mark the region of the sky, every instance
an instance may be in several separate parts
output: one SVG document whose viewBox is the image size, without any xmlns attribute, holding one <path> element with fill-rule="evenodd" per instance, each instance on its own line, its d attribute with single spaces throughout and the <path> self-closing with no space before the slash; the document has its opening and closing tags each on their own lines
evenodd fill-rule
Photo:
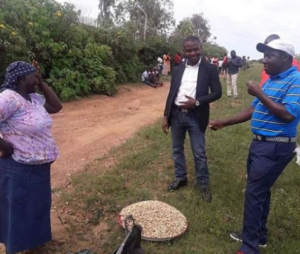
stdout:
<svg viewBox="0 0 300 254">
<path fill-rule="evenodd" d="M 258 59 L 262 58 L 262 54 L 256 50 L 256 43 L 264 41 L 267 36 L 274 33 L 279 35 L 283 39 L 290 41 L 294 45 L 296 53 L 300 53 L 300 34 L 298 31 L 298 15 L 300 11 L 300 0 L 294 0 L 287 1 L 279 0 L 173 0 L 174 6 L 174 15 L 177 25 L 183 18 L 190 17 L 194 14 L 203 13 L 204 17 L 209 21 L 212 35 L 217 37 L 216 41 L 220 46 L 224 46 L 228 51 L 235 50 L 238 56 L 250 56 L 250 59 Z M 77 8 L 81 9 L 84 16 L 97 17 L 99 0 L 56 0 L 59 2 L 72 2 Z"/>
</svg>

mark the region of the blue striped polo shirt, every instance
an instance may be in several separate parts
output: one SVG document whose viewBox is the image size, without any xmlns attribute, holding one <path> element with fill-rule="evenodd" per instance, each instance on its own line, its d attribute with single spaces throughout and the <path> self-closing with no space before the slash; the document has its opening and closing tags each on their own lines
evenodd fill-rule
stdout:
<svg viewBox="0 0 300 254">
<path fill-rule="evenodd" d="M 300 118 L 300 72 L 298 72 L 296 67 L 292 67 L 284 72 L 277 75 L 271 76 L 264 84 L 262 88 L 263 92 L 270 98 L 276 102 L 284 105 L 289 113 L 296 118 L 290 123 L 286 123 L 279 118 L 275 116 L 261 103 L 259 99 L 255 98 L 251 105 L 254 109 L 251 120 L 251 129 L 254 134 L 263 136 L 272 137 L 276 136 L 291 137 L 297 137 L 297 126 L 299 122 Z"/>
</svg>

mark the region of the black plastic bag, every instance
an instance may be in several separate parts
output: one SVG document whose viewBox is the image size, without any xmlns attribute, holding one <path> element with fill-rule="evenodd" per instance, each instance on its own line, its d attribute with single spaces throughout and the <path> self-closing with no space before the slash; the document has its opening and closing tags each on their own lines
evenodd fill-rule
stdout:
<svg viewBox="0 0 300 254">
<path fill-rule="evenodd" d="M 141 238 L 142 228 L 141 226 L 134 223 L 134 220 L 132 216 L 130 216 L 125 219 L 125 227 L 126 231 L 129 231 L 126 236 L 124 240 L 118 249 L 117 249 L 111 254 L 144 254 L 144 251 L 142 250 L 141 243 Z M 133 226 L 132 227 L 130 231 L 129 230 L 129 226 L 130 222 L 131 222 Z"/>
</svg>

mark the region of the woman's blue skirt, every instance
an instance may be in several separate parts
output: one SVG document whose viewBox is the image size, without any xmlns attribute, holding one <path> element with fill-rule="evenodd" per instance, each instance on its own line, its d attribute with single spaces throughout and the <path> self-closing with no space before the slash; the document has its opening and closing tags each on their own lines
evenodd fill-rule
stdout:
<svg viewBox="0 0 300 254">
<path fill-rule="evenodd" d="M 50 163 L 39 165 L 30 165 L 18 163 L 11 158 L 0 158 L 0 242 L 6 246 L 6 251 L 10 253 L 19 252 L 33 248 L 52 240 L 51 231 L 50 215 L 51 209 L 51 202 Z"/>
</svg>

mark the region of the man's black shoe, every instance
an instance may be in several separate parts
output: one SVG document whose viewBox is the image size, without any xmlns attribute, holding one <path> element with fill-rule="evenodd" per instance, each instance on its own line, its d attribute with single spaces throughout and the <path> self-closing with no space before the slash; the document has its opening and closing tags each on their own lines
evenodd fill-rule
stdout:
<svg viewBox="0 0 300 254">
<path fill-rule="evenodd" d="M 242 235 L 241 233 L 233 232 L 229 234 L 231 235 L 230 236 L 233 240 L 237 241 L 242 242 Z M 265 242 L 260 241 L 259 243 L 259 247 L 264 248 L 268 247 L 267 246 L 267 243 Z"/>
<path fill-rule="evenodd" d="M 199 189 L 201 193 L 203 199 L 208 203 L 212 202 L 212 196 L 210 188 L 207 186 L 199 186 Z"/>
<path fill-rule="evenodd" d="M 182 181 L 178 180 L 173 181 L 168 187 L 168 190 L 176 190 L 182 187 L 187 185 L 187 180 L 180 180 Z"/>
</svg>

